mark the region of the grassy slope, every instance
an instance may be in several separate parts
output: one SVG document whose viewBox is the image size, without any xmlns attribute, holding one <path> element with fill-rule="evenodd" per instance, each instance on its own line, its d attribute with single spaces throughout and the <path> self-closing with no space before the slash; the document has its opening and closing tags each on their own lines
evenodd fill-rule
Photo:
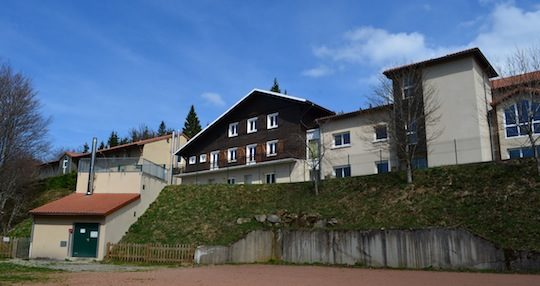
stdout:
<svg viewBox="0 0 540 286">
<path fill-rule="evenodd" d="M 48 178 L 39 182 L 35 199 L 29 204 L 28 210 L 32 209 L 52 201 L 68 195 L 74 192 L 76 187 L 76 182 L 77 176 L 75 172 L 70 174 Z M 32 220 L 29 216 L 20 222 L 9 232 L 9 236 L 16 237 L 29 237 L 31 233 Z"/>
<path fill-rule="evenodd" d="M 532 162 L 515 162 L 489 163 L 436 168 L 417 172 L 414 186 L 405 185 L 403 175 L 395 173 L 324 181 L 321 194 L 316 197 L 311 193 L 311 184 L 307 183 L 263 185 L 242 185 L 170 186 L 163 190 L 158 199 L 130 230 L 123 240 L 129 242 L 138 242 L 228 244 L 234 242 L 252 230 L 270 227 L 254 221 L 240 225 L 235 224 L 238 217 L 252 217 L 257 214 L 273 213 L 283 210 L 293 213 L 318 213 L 325 218 L 337 217 L 339 224 L 333 229 L 400 229 L 434 227 L 458 227 L 467 229 L 506 248 L 540 250 L 540 179 L 535 175 Z"/>
</svg>

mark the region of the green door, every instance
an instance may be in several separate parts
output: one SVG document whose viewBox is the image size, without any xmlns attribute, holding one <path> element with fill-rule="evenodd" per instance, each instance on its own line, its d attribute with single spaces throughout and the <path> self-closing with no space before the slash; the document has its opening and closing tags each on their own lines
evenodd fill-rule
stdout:
<svg viewBox="0 0 540 286">
<path fill-rule="evenodd" d="M 97 250 L 99 235 L 99 223 L 75 223 L 74 228 L 73 238 L 72 257 L 97 257 Z"/>
</svg>

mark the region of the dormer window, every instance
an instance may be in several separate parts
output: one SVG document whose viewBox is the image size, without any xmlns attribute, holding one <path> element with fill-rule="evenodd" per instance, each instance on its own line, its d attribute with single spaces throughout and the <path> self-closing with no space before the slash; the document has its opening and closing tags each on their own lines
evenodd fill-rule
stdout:
<svg viewBox="0 0 540 286">
<path fill-rule="evenodd" d="M 271 129 L 279 127 L 278 126 L 278 113 L 275 113 L 267 115 L 267 129 Z"/>
<path fill-rule="evenodd" d="M 195 164 L 196 162 L 196 156 L 190 156 L 189 159 L 189 164 Z"/>
<path fill-rule="evenodd" d="M 207 155 L 205 154 L 201 154 L 199 157 L 199 162 L 201 163 L 205 163 L 207 160 Z"/>
<path fill-rule="evenodd" d="M 253 133 L 257 131 L 257 117 L 254 117 L 247 120 L 247 133 Z"/>
<path fill-rule="evenodd" d="M 229 124 L 228 135 L 228 137 L 233 137 L 238 136 L 238 122 L 233 123 Z"/>
</svg>

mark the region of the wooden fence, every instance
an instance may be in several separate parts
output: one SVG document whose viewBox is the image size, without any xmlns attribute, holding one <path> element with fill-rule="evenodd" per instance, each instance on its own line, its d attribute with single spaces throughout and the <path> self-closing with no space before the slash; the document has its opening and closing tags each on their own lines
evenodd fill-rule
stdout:
<svg viewBox="0 0 540 286">
<path fill-rule="evenodd" d="M 4 238 L 0 237 L 0 258 L 20 258 L 27 259 L 29 254 L 30 238 Z"/>
<path fill-rule="evenodd" d="M 115 244 L 107 243 L 106 259 L 125 262 L 139 262 L 162 263 L 192 263 L 194 259 L 195 247 L 194 245 L 183 244 L 173 245 L 151 244 L 139 244 L 123 243 Z"/>
</svg>

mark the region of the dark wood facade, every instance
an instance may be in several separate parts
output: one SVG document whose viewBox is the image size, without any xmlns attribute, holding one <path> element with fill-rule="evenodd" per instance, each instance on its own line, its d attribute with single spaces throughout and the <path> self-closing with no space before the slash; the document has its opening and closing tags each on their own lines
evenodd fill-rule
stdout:
<svg viewBox="0 0 540 286">
<path fill-rule="evenodd" d="M 185 173 L 199 171 L 210 170 L 211 152 L 219 151 L 218 168 L 246 165 L 246 146 L 256 144 L 256 154 L 255 159 L 256 163 L 289 158 L 306 159 L 305 142 L 306 130 L 317 127 L 314 119 L 334 114 L 332 112 L 308 101 L 302 101 L 262 91 L 255 90 L 228 112 L 186 144 L 177 154 L 187 161 Z M 278 128 L 267 129 L 267 115 L 278 113 Z M 266 143 L 277 139 L 277 154 L 273 156 L 267 156 Z M 252 133 L 247 132 L 248 119 L 257 117 L 257 131 Z M 238 136 L 229 137 L 229 124 L 238 122 Z M 237 148 L 237 162 L 229 162 L 228 157 L 229 148 Z M 196 164 L 190 164 L 188 159 L 196 155 Z M 206 154 L 206 162 L 200 162 L 200 154 Z"/>
</svg>

